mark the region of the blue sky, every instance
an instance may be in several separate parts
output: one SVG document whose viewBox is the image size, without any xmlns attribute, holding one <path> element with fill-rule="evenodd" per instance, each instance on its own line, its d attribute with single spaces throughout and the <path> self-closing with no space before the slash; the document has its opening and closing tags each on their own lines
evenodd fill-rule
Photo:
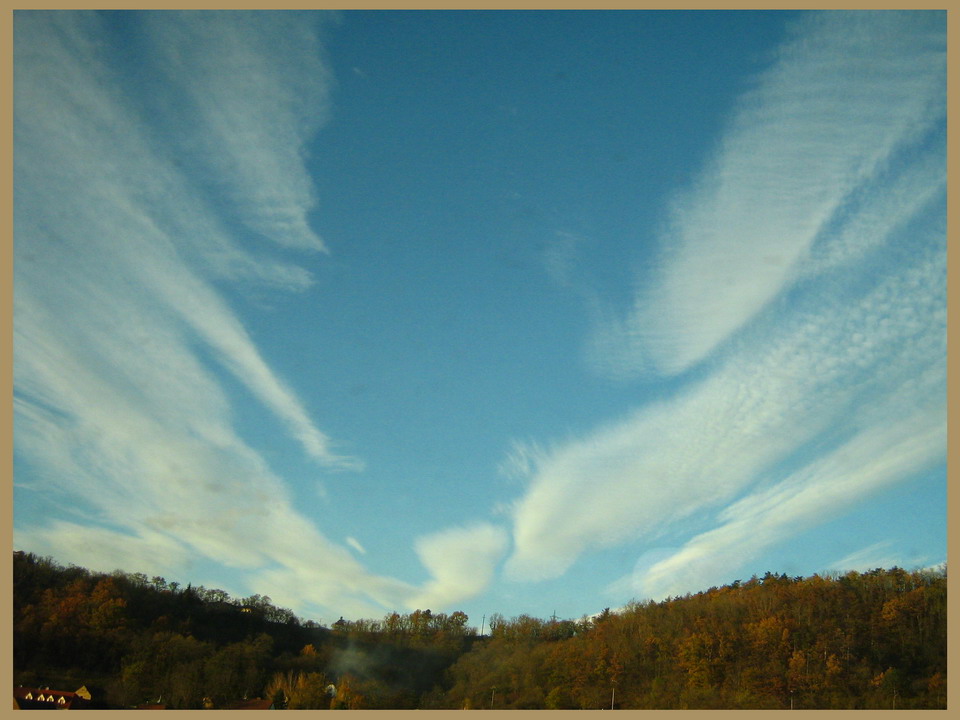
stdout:
<svg viewBox="0 0 960 720">
<path fill-rule="evenodd" d="M 101 571 L 119 568 L 227 590 L 237 598 L 260 592 L 305 618 L 380 617 L 392 610 L 466 611 L 476 625 L 489 614 L 577 617 L 638 599 L 667 597 L 771 571 L 800 575 L 884 566 L 929 567 L 946 561 L 946 169 L 945 12 L 580 12 L 106 13 L 17 11 L 15 18 L 14 546 Z"/>
</svg>

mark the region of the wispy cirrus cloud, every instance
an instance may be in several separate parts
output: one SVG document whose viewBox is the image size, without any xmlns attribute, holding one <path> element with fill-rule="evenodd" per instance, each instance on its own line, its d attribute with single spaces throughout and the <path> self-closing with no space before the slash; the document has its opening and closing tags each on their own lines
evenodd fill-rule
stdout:
<svg viewBox="0 0 960 720">
<path fill-rule="evenodd" d="M 742 99 L 709 164 L 689 189 L 675 196 L 661 240 L 662 254 L 642 271 L 634 305 L 627 314 L 612 319 L 598 330 L 593 358 L 600 369 L 617 376 L 649 372 L 678 374 L 705 359 L 799 277 L 798 267 L 859 199 L 858 193 L 871 190 L 900 152 L 911 148 L 945 113 L 945 67 L 941 17 L 935 14 L 813 13 L 797 24 L 772 67 Z M 909 212 L 909 205 L 922 200 L 905 176 L 906 191 L 898 198 L 900 209 Z"/>
<path fill-rule="evenodd" d="M 363 545 L 359 541 L 352 537 L 349 536 L 345 538 L 345 542 L 356 551 L 361 554 L 366 554 L 367 552 Z"/>
<path fill-rule="evenodd" d="M 945 48 L 942 17 L 928 14 L 824 13 L 802 19 L 772 68 L 744 98 L 715 158 L 692 189 L 677 198 L 660 260 L 641 276 L 636 303 L 624 319 L 601 329 L 594 347 L 596 364 L 612 374 L 679 373 L 710 357 L 712 362 L 679 390 L 585 436 L 547 449 L 512 453 L 528 471 L 528 490 L 513 504 L 514 548 L 504 567 L 513 579 L 542 579 L 561 575 L 587 550 L 715 524 L 631 577 L 636 592 L 661 593 L 704 586 L 719 568 L 730 569 L 806 527 L 942 461 L 945 455 L 946 289 L 943 144 Z"/>
<path fill-rule="evenodd" d="M 162 77 L 157 89 L 172 95 L 170 104 L 155 98 L 149 109 L 160 110 L 167 122 L 191 131 L 171 137 L 182 159 L 197 174 L 199 182 L 231 220 L 238 220 L 267 240 L 292 248 L 326 250 L 323 241 L 308 224 L 306 215 L 318 202 L 303 161 L 304 144 L 327 119 L 332 76 L 321 55 L 314 18 L 298 12 L 272 13 L 229 11 L 174 12 L 155 12 L 142 14 L 148 52 L 156 58 Z"/>
<path fill-rule="evenodd" d="M 866 433 L 882 433 L 891 447 L 897 437 L 913 438 L 917 427 L 929 432 L 944 428 L 945 322 L 945 280 L 941 262 L 931 259 L 927 267 L 888 282 L 852 308 L 839 297 L 818 313 L 802 314 L 780 328 L 772 317 L 741 350 L 711 376 L 667 402 L 647 407 L 584 438 L 532 455 L 529 491 L 513 507 L 515 551 L 506 566 L 514 578 L 544 578 L 559 575 L 585 550 L 613 545 L 637 538 L 653 539 L 675 523 L 715 511 L 752 487 L 763 487 L 782 473 L 781 464 L 810 462 L 827 447 L 860 428 Z M 925 467 L 944 455 L 946 441 L 935 435 L 932 444 L 923 445 L 933 456 L 904 455 Z M 883 486 L 854 472 L 855 498 L 868 497 Z M 782 513 L 770 516 L 780 539 L 801 528 Z M 921 286 L 932 294 L 890 311 L 889 302 L 902 301 Z M 898 403 L 882 403 L 870 414 L 874 394 L 884 399 L 895 394 Z M 806 517 L 819 520 L 827 517 L 822 509 Z M 892 481 L 912 476 L 907 466 Z M 884 328 L 884 332 L 864 332 L 868 328 Z M 846 465 L 835 472 L 851 472 Z"/>
<path fill-rule="evenodd" d="M 769 489 L 757 491 L 731 505 L 718 515 L 719 526 L 693 538 L 681 550 L 633 578 L 633 596 L 661 598 L 731 581 L 731 569 L 748 566 L 766 550 L 792 535 L 819 524 L 849 510 L 855 503 L 905 478 L 909 478 L 942 462 L 946 443 L 946 418 L 942 412 L 920 412 L 906 417 L 891 413 L 882 424 L 869 427 L 835 450 Z M 864 569 L 851 567 L 845 559 L 843 569 Z M 882 562 L 892 565 L 889 555 Z"/>
<path fill-rule="evenodd" d="M 229 246 L 232 258 L 244 256 L 243 246 L 230 240 L 220 209 L 196 200 L 190 176 L 177 171 L 177 155 L 155 146 L 145 125 L 101 57 L 96 16 L 69 14 L 58 16 L 27 14 L 18 17 L 16 120 L 18 253 L 17 276 L 25 290 L 17 295 L 18 315 L 29 302 L 76 310 L 92 326 L 109 318 L 109 331 L 136 323 L 124 317 L 129 306 L 159 318 L 151 306 L 159 302 L 177 321 L 187 323 L 245 385 L 286 422 L 310 454 L 321 461 L 338 462 L 325 435 L 312 424 L 298 400 L 267 367 L 243 327 L 190 258 L 202 254 L 214 255 Z M 157 127 L 175 136 L 194 137 L 193 127 L 160 123 Z M 17 360 L 23 371 L 29 366 L 29 347 L 25 345 Z M 269 126 L 249 130 L 251 137 L 271 136 Z M 299 274 L 280 266 L 280 278 L 296 278 Z M 305 172 L 299 160 L 289 168 L 293 174 Z M 235 19 L 229 14 L 219 16 L 228 29 Z M 149 14 L 145 17 L 176 19 L 177 15 Z M 295 123 L 277 112 L 280 125 Z M 87 328 L 77 324 L 73 334 L 85 334 Z M 70 38 L 70 42 L 51 43 L 57 36 Z M 258 101 L 248 95 L 232 102 Z M 149 334 L 148 326 L 142 326 L 141 335 Z M 205 102 L 226 103 L 209 97 Z"/>
<path fill-rule="evenodd" d="M 303 144 L 322 119 L 329 82 L 314 24 L 295 14 L 178 13 L 123 14 L 122 21 L 138 25 L 133 36 L 152 46 L 154 62 L 122 71 L 107 25 L 120 17 L 89 13 L 18 12 L 15 27 L 15 222 L 15 448 L 17 467 L 34 471 L 21 491 L 57 499 L 58 521 L 17 523 L 16 542 L 23 546 L 96 569 L 159 567 L 183 573 L 192 559 L 206 559 L 244 570 L 251 592 L 275 581 L 274 599 L 304 609 L 335 606 L 342 612 L 369 613 L 404 605 L 419 589 L 369 572 L 297 510 L 289 486 L 236 431 L 233 402 L 217 372 L 224 368 L 297 439 L 304 452 L 327 468 L 358 468 L 360 462 L 337 452 L 334 442 L 318 428 L 296 393 L 269 367 L 217 282 L 298 290 L 310 284 L 309 273 L 286 260 L 275 260 L 253 234 L 288 248 L 322 252 L 324 244 L 305 222 L 314 200 L 302 158 Z M 160 94 L 155 107 L 145 97 L 154 89 Z"/>
<path fill-rule="evenodd" d="M 891 541 L 883 541 L 869 545 L 832 562 L 828 566 L 831 570 L 842 572 L 851 570 L 861 572 L 878 568 L 890 568 L 895 566 L 904 567 L 914 567 L 918 565 L 919 558 L 906 559 Z"/>
</svg>

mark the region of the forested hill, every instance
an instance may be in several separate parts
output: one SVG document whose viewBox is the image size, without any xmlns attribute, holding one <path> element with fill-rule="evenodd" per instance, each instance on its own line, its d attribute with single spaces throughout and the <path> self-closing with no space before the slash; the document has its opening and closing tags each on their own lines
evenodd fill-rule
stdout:
<svg viewBox="0 0 960 720">
<path fill-rule="evenodd" d="M 543 620 L 524 615 L 509 620 L 494 614 L 488 636 L 478 637 L 463 613 L 390 613 L 382 619 L 335 623 L 330 627 L 304 620 L 260 595 L 234 600 L 224 592 L 125 573 L 100 574 L 25 553 L 14 553 L 14 684 L 72 690 L 83 685 L 96 688 L 100 704 L 125 708 L 157 702 L 171 708 L 223 707 L 245 698 L 269 698 L 279 708 L 865 708 L 946 708 L 947 572 L 894 569 L 804 578 L 773 574 L 660 602 L 634 603 L 619 611 L 579 620 Z"/>
</svg>

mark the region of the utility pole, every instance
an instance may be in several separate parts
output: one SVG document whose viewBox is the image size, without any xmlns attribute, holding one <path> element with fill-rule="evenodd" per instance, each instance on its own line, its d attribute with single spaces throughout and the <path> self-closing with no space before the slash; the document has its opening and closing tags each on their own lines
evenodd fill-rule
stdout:
<svg viewBox="0 0 960 720">
<path fill-rule="evenodd" d="M 490 708 L 492 709 L 494 705 L 494 700 L 496 688 L 495 685 L 492 689 L 491 697 L 491 701 Z"/>
<path fill-rule="evenodd" d="M 480 637 L 483 637 L 483 633 L 485 620 L 485 613 L 482 617 L 481 629 L 480 633 Z"/>
<path fill-rule="evenodd" d="M 615 709 L 614 708 L 615 700 L 615 686 L 613 686 L 612 691 L 611 706 L 611 710 Z"/>
</svg>

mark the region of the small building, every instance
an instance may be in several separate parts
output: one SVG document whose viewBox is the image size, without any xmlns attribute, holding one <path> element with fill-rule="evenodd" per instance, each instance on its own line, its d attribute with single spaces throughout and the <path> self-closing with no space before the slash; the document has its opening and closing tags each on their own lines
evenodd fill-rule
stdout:
<svg viewBox="0 0 960 720">
<path fill-rule="evenodd" d="M 88 700 L 76 692 L 53 690 L 49 688 L 30 688 L 21 686 L 14 688 L 14 708 L 19 709 L 78 709 L 87 706 Z"/>
</svg>

